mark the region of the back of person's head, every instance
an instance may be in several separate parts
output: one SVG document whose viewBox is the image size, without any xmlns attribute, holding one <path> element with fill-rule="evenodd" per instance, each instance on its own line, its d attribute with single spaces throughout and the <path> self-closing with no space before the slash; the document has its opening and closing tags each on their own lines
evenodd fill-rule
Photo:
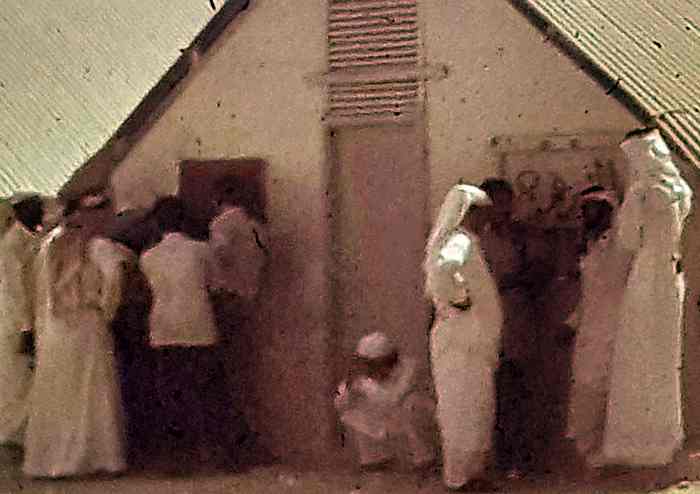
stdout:
<svg viewBox="0 0 700 494">
<path fill-rule="evenodd" d="M 138 253 L 142 252 L 152 241 L 153 234 L 148 227 L 148 212 L 143 210 L 131 209 L 117 214 L 106 235 L 110 239 L 127 247 L 131 250 Z"/>
<path fill-rule="evenodd" d="M 65 201 L 65 205 L 63 213 L 65 218 L 71 217 L 73 215 L 80 209 L 80 198 L 70 199 Z"/>
<path fill-rule="evenodd" d="M 181 199 L 175 196 L 166 196 L 158 200 L 155 204 L 152 211 L 152 217 L 161 233 L 178 232 L 182 231 L 184 227 L 186 218 L 184 205 Z"/>
<path fill-rule="evenodd" d="M 606 190 L 603 186 L 595 185 L 586 189 L 581 192 L 581 213 L 583 217 L 583 227 L 587 234 L 594 238 L 598 238 L 611 228 L 617 198 L 614 192 Z"/>
<path fill-rule="evenodd" d="M 511 216 L 513 211 L 514 193 L 511 185 L 505 180 L 497 178 L 489 178 L 482 183 L 480 187 L 487 195 L 493 204 L 490 210 L 489 214 L 495 213 L 503 219 Z"/>
<path fill-rule="evenodd" d="M 80 235 L 84 238 L 91 238 L 97 236 L 103 237 L 107 233 L 114 218 L 113 210 L 109 196 L 98 192 L 85 194 L 78 199 L 69 201 L 67 205 L 64 223 L 66 227 L 72 230 L 81 230 Z"/>
<path fill-rule="evenodd" d="M 90 213 L 96 211 L 111 211 L 112 207 L 112 203 L 110 195 L 104 189 L 94 189 L 85 192 L 78 197 L 59 198 L 58 201 L 61 204 L 62 214 L 66 218 L 86 212 Z"/>
<path fill-rule="evenodd" d="M 239 177 L 228 177 L 219 181 L 215 186 L 217 194 L 216 204 L 219 211 L 228 209 L 232 207 L 238 207 L 244 209 L 247 214 L 258 221 L 265 222 L 265 216 L 258 187 Z"/>
<path fill-rule="evenodd" d="M 489 178 L 482 182 L 480 187 L 489 197 L 492 201 L 496 202 L 498 197 L 506 196 L 512 198 L 514 194 L 512 186 L 505 180 L 497 178 Z"/>
<path fill-rule="evenodd" d="M 27 228 L 32 231 L 36 231 L 41 226 L 44 213 L 43 201 L 39 195 L 31 195 L 16 202 L 13 206 L 16 218 Z"/>
</svg>

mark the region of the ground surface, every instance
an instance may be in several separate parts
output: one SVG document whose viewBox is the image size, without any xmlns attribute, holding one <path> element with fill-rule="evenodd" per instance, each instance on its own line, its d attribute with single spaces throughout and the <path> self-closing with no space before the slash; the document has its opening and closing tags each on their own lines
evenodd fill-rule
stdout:
<svg viewBox="0 0 700 494">
<path fill-rule="evenodd" d="M 18 459 L 15 453 L 0 449 L 0 494 L 134 494 L 138 493 L 155 494 L 208 494 L 212 493 L 241 494 L 271 493 L 308 494 L 410 494 L 447 493 L 436 474 L 420 476 L 407 473 L 371 473 L 359 474 L 352 471 L 338 472 L 299 472 L 287 467 L 277 466 L 255 468 L 245 473 L 194 475 L 184 478 L 173 477 L 147 472 L 133 472 L 117 478 L 89 478 L 85 479 L 44 481 L 26 479 L 21 476 Z M 641 481 L 633 475 L 619 475 L 607 480 L 589 484 L 564 478 L 541 479 L 537 481 L 524 481 L 501 485 L 498 492 L 505 493 L 542 494 L 635 494 L 645 492 L 668 494 L 681 494 L 700 493 L 700 483 L 675 484 L 669 487 L 649 488 L 655 482 Z"/>
</svg>

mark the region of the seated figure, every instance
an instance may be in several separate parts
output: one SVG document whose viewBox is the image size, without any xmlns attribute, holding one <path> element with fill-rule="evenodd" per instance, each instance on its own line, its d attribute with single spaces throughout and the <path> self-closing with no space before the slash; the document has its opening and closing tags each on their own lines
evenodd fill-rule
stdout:
<svg viewBox="0 0 700 494">
<path fill-rule="evenodd" d="M 434 412 L 434 402 L 428 397 L 417 392 L 415 384 L 415 359 L 400 356 L 398 350 L 384 334 L 378 332 L 365 336 L 360 340 L 354 356 L 358 365 L 352 377 L 339 385 L 334 403 L 340 417 L 340 421 L 356 445 L 361 466 L 365 469 L 372 469 L 384 466 L 396 458 L 402 443 L 406 447 L 410 463 L 416 468 L 431 466 L 435 458 L 433 443 L 425 432 L 431 428 L 426 426 L 432 419 Z"/>
</svg>

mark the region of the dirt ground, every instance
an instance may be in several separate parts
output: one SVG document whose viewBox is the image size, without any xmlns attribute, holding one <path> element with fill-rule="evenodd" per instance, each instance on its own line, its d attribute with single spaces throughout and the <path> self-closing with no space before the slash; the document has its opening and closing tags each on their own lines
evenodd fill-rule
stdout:
<svg viewBox="0 0 700 494">
<path fill-rule="evenodd" d="M 134 494 L 138 493 L 195 494 L 223 493 L 232 494 L 278 493 L 329 494 L 410 494 L 445 493 L 450 492 L 442 486 L 437 472 L 421 476 L 407 473 L 395 473 L 389 472 L 360 474 L 352 471 L 336 472 L 324 471 L 299 472 L 287 467 L 275 466 L 255 468 L 244 473 L 230 474 L 219 473 L 194 475 L 184 478 L 172 477 L 146 472 L 134 472 L 115 478 L 93 478 L 49 481 L 29 480 L 22 477 L 19 470 L 19 462 L 15 453 L 2 451 L 0 455 L 0 494 Z M 589 484 L 564 478 L 541 479 L 537 481 L 523 481 L 501 484 L 497 492 L 506 493 L 521 492 L 525 494 L 555 493 L 568 494 L 633 494 L 647 492 L 674 494 L 700 493 L 700 483 L 675 484 L 669 487 L 649 488 L 654 483 L 633 475 L 618 475 L 607 480 Z"/>
</svg>

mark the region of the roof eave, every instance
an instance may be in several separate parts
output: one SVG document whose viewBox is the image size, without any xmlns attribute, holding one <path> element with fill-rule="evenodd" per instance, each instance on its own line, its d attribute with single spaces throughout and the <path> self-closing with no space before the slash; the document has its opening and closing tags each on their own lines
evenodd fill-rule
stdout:
<svg viewBox="0 0 700 494">
<path fill-rule="evenodd" d="M 190 71 L 193 53 L 204 54 L 227 27 L 238 15 L 249 7 L 250 0 L 227 0 L 187 48 L 181 49 L 181 55 L 120 126 L 112 136 L 100 149 L 79 168 L 57 194 L 63 199 L 67 200 L 81 196 L 88 191 L 101 190 L 106 187 L 111 173 L 143 134 L 150 128 L 160 115 L 169 97 Z"/>
<path fill-rule="evenodd" d="M 686 145 L 683 138 L 667 122 L 668 115 L 664 113 L 655 115 L 651 114 L 644 109 L 634 97 L 625 90 L 618 79 L 614 78 L 602 67 L 589 57 L 577 46 L 572 38 L 547 21 L 527 0 L 507 0 L 521 13 L 555 46 L 573 61 L 595 81 L 597 82 L 607 95 L 621 103 L 628 111 L 637 118 L 643 127 L 657 128 L 662 134 L 664 138 L 677 154 L 690 162 L 700 169 L 700 161 Z"/>
</svg>

